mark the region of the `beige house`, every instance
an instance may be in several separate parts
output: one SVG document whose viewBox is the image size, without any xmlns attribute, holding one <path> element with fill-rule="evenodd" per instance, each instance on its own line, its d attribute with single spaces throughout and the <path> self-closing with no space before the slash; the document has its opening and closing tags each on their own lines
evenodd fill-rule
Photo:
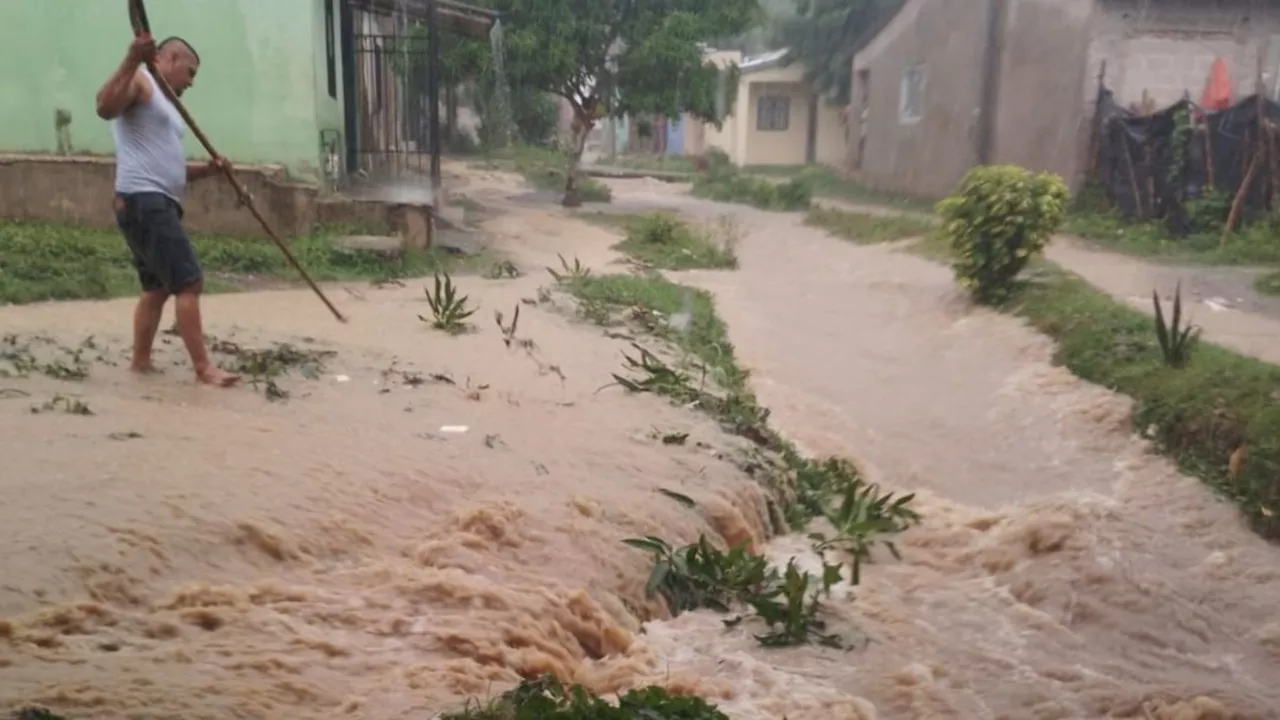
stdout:
<svg viewBox="0 0 1280 720">
<path fill-rule="evenodd" d="M 830 106 L 803 78 L 803 67 L 798 63 L 786 64 L 787 49 L 744 59 L 738 51 L 720 51 L 711 53 L 709 59 L 723 68 L 735 63 L 740 70 L 735 107 L 728 108 L 720 130 L 689 117 L 685 118 L 685 154 L 699 155 L 714 147 L 725 151 L 736 165 L 796 165 L 819 163 L 840 167 L 848 154 L 848 141 L 843 108 Z"/>
<path fill-rule="evenodd" d="M 852 140 L 848 168 L 870 186 L 917 196 L 937 197 L 948 193 L 967 169 L 979 164 L 1014 164 L 1059 173 L 1075 186 L 1084 177 L 1098 78 L 1105 64 L 1105 82 L 1122 106 L 1168 105 L 1187 94 L 1198 100 L 1215 57 L 1226 61 L 1238 96 L 1251 94 L 1261 65 L 1264 83 L 1280 70 L 1280 13 L 1256 0 L 907 0 L 853 59 Z"/>
</svg>

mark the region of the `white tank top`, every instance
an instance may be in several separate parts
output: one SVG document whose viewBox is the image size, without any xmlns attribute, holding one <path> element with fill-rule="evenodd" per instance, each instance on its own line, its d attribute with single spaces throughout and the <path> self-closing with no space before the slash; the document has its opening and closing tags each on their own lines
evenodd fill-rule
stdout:
<svg viewBox="0 0 1280 720">
<path fill-rule="evenodd" d="M 183 201 L 186 182 L 186 164 L 182 141 L 186 131 L 182 117 L 165 95 L 149 72 L 144 70 L 143 74 L 152 88 L 151 99 L 135 105 L 111 122 L 116 152 L 115 192 L 127 194 L 145 192 L 160 192 L 179 203 Z"/>
</svg>

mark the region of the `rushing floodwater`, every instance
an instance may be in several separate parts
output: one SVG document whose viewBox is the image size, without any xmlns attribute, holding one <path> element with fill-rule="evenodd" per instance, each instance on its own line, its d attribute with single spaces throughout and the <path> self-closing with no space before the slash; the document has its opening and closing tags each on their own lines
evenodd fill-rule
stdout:
<svg viewBox="0 0 1280 720">
<path fill-rule="evenodd" d="M 717 615 L 696 612 L 640 629 L 647 559 L 618 542 L 636 534 L 691 541 L 700 531 L 761 541 L 761 495 L 717 453 L 736 447 L 708 421 L 653 399 L 600 390 L 626 346 L 554 314 L 524 307 L 519 332 L 539 345 L 536 358 L 505 350 L 489 317 L 533 296 L 558 251 L 603 271 L 610 240 L 604 232 L 546 212 L 518 209 L 490 223 L 498 243 L 517 254 L 530 277 L 498 282 L 466 278 L 463 288 L 482 304 L 479 334 L 452 339 L 425 329 L 414 316 L 424 310 L 419 287 L 339 293 L 354 322 L 334 326 L 308 291 L 218 297 L 209 301 L 210 332 L 248 344 L 307 338 L 339 354 L 319 381 L 289 380 L 290 403 L 270 403 L 248 390 L 222 394 L 189 386 L 180 368 L 146 381 L 101 364 L 81 389 L 95 416 L 27 412 L 27 407 L 69 387 L 52 381 L 0 381 L 31 396 L 0 400 L 0 537 L 8 550 L 0 580 L 0 700 L 46 702 L 75 718 L 170 717 L 422 718 L 530 672 L 555 671 L 602 692 L 657 681 L 715 698 L 737 720 L 1147 717 L 1175 720 L 1277 717 L 1280 695 L 1280 554 L 1251 535 L 1229 509 L 1128 436 L 1127 402 L 1049 366 L 1050 344 L 1006 317 L 969 310 L 953 293 L 946 270 L 884 248 L 859 248 L 832 241 L 786 217 L 736 209 L 752 232 L 739 247 L 743 270 L 687 278 L 714 291 L 741 358 L 778 426 L 811 452 L 849 454 L 877 481 L 920 492 L 925 524 L 902 539 L 903 562 L 871 566 L 858 589 L 841 588 L 832 604 L 835 625 L 869 638 L 865 650 L 760 649 L 745 627 L 726 632 Z M 0 309 L 4 332 L 50 332 L 72 343 L 94 333 L 110 360 L 124 352 L 128 302 Z M 784 537 L 762 546 L 771 557 L 814 562 L 802 537 Z M 632 204 L 680 202 L 699 214 L 730 210 L 630 189 Z M 406 384 L 394 368 L 449 374 L 455 383 Z M 655 491 L 675 489 L 699 500 L 699 515 Z M 653 434 L 690 431 L 688 447 L 664 447 Z"/>
</svg>

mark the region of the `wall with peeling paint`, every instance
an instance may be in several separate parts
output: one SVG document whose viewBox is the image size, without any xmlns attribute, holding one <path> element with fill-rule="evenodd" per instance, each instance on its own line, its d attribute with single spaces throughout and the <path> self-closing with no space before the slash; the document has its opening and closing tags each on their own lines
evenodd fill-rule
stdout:
<svg viewBox="0 0 1280 720">
<path fill-rule="evenodd" d="M 200 52 L 202 64 L 195 84 L 182 99 L 219 152 L 237 162 L 280 163 L 296 176 L 314 178 L 322 162 L 321 130 L 342 131 L 340 68 L 336 98 L 328 95 L 325 32 L 338 32 L 325 26 L 324 0 L 162 0 L 148 4 L 149 19 L 157 38 L 180 34 Z M 95 116 L 95 92 L 123 58 L 131 36 L 125 0 L 3 0 L 0 4 L 0 44 L 4 58 L 4 72 L 0 76 L 0 152 L 56 153 L 68 143 L 74 154 L 113 154 L 109 124 Z M 197 140 L 188 132 L 186 143 L 191 158 L 206 157 Z"/>
</svg>

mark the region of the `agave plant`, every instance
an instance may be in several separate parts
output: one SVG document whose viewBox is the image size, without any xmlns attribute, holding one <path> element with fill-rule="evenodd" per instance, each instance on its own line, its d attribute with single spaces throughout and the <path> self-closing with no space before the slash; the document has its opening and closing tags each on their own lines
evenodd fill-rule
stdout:
<svg viewBox="0 0 1280 720">
<path fill-rule="evenodd" d="M 466 320 L 477 310 L 468 306 L 468 296 L 458 296 L 458 290 L 447 273 L 443 274 L 437 273 L 434 278 L 434 292 L 429 288 L 424 289 L 427 301 L 432 313 L 432 319 L 419 315 L 420 319 L 438 329 L 454 334 L 464 332 L 467 328 Z"/>
<path fill-rule="evenodd" d="M 1200 328 L 1188 324 L 1184 326 L 1182 322 L 1182 308 L 1179 282 L 1175 289 L 1171 322 L 1166 323 L 1160 299 L 1157 291 L 1153 289 L 1153 303 L 1155 315 L 1155 330 L 1165 364 L 1174 368 L 1184 367 L 1190 359 L 1190 355 L 1200 336 Z"/>
</svg>

